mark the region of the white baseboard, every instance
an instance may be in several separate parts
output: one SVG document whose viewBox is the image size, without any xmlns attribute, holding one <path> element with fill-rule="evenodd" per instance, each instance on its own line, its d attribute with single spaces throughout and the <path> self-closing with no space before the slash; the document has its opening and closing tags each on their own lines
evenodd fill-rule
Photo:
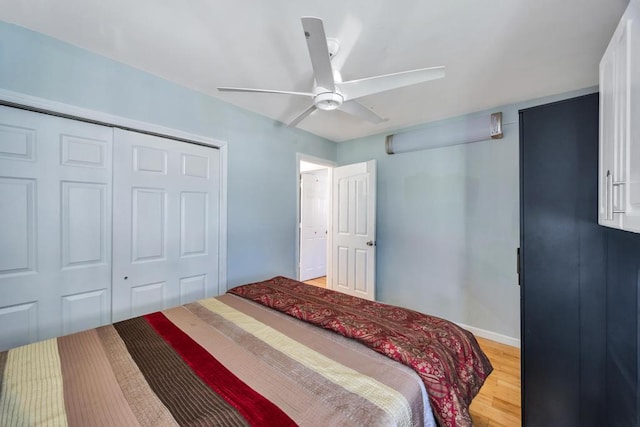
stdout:
<svg viewBox="0 0 640 427">
<path fill-rule="evenodd" d="M 479 337 L 484 338 L 507 345 L 515 347 L 520 348 L 521 344 L 520 338 L 518 339 L 497 333 L 455 322 L 459 325 L 459 326 L 467 330 L 475 335 Z"/>
</svg>

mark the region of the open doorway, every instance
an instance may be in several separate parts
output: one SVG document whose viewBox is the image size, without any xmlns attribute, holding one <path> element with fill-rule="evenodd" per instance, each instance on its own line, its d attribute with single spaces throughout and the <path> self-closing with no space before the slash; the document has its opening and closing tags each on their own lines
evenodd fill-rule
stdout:
<svg viewBox="0 0 640 427">
<path fill-rule="evenodd" d="M 302 155 L 298 155 L 298 239 L 297 263 L 298 271 L 298 279 L 322 287 L 327 287 L 328 255 L 328 247 L 330 236 L 330 188 L 332 163 L 325 160 Z"/>
<path fill-rule="evenodd" d="M 325 166 L 319 169 L 301 170 L 300 205 L 300 280 L 304 281 L 325 277 L 327 272 L 328 203 L 328 170 Z M 317 166 L 303 161 L 300 168 L 308 168 Z"/>
<path fill-rule="evenodd" d="M 339 167 L 326 160 L 298 154 L 297 159 L 297 195 L 296 260 L 296 273 L 299 280 L 370 300 L 375 300 L 376 242 L 375 232 L 376 184 L 376 164 L 375 160 L 345 165 Z"/>
</svg>

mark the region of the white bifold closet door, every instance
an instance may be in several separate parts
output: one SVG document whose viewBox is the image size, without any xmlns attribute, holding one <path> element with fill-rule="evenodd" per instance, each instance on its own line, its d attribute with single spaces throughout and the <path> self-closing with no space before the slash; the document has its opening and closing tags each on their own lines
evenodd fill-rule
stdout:
<svg viewBox="0 0 640 427">
<path fill-rule="evenodd" d="M 11 108 L 0 106 L 0 350 L 109 323 L 111 300 L 111 227 L 112 128 Z"/>
<path fill-rule="evenodd" d="M 96 327 L 115 321 L 218 294 L 220 189 L 219 149 L 212 148 L 14 108 L 0 106 L 0 351 L 32 342 Z"/>
<path fill-rule="evenodd" d="M 219 162 L 219 150 L 211 148 L 138 133 L 114 129 L 114 196 L 113 318 L 113 322 L 218 294 L 219 193 L 220 189 Z"/>
</svg>

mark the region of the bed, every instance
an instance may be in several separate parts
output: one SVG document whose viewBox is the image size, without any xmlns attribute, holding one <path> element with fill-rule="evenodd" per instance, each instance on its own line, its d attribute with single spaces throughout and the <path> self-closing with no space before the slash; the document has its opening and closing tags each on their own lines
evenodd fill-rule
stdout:
<svg viewBox="0 0 640 427">
<path fill-rule="evenodd" d="M 444 320 L 397 307 L 369 301 L 279 277 L 238 287 L 222 295 L 106 326 L 21 347 L 0 353 L 0 425 L 153 426 L 191 425 L 204 426 L 285 426 L 292 425 L 325 426 L 436 426 L 472 426 L 468 406 L 492 368 L 472 334 Z"/>
</svg>

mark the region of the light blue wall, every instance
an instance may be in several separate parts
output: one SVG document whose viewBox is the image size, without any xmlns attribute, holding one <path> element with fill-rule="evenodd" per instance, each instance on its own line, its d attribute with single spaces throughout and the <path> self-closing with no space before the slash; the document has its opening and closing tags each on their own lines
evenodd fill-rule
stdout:
<svg viewBox="0 0 640 427">
<path fill-rule="evenodd" d="M 37 33 L 0 21 L 0 88 L 164 126 L 228 142 L 228 285 L 232 286 L 280 274 L 295 277 L 296 151 L 331 160 L 336 160 L 336 147 L 334 143 L 302 131 L 287 128 L 280 123 L 235 107 L 210 97 L 133 68 Z"/>
<path fill-rule="evenodd" d="M 373 159 L 378 161 L 378 224 L 377 293 L 380 300 L 416 309 L 508 337 L 519 338 L 519 291 L 515 269 L 515 250 L 518 245 L 519 216 L 518 207 L 518 109 L 592 92 L 593 88 L 578 92 L 494 109 L 503 111 L 506 123 L 504 139 L 389 156 L 384 153 L 384 134 L 336 144 L 302 131 L 287 128 L 279 123 L 130 67 L 23 28 L 0 22 L 0 88 L 152 123 L 229 142 L 228 200 L 228 282 L 231 286 L 280 274 L 294 277 L 295 271 L 296 151 L 345 164 Z"/>
<path fill-rule="evenodd" d="M 591 89 L 494 109 L 488 112 L 502 111 L 504 116 L 504 139 L 391 155 L 384 152 L 385 134 L 339 143 L 337 157 L 340 165 L 373 159 L 377 160 L 377 296 L 382 301 L 411 308 L 514 339 L 520 338 L 520 301 L 516 270 L 516 249 L 519 245 L 519 142 L 518 109 L 593 92 L 598 89 Z M 400 131 L 425 128 L 439 124 L 431 123 Z"/>
</svg>

